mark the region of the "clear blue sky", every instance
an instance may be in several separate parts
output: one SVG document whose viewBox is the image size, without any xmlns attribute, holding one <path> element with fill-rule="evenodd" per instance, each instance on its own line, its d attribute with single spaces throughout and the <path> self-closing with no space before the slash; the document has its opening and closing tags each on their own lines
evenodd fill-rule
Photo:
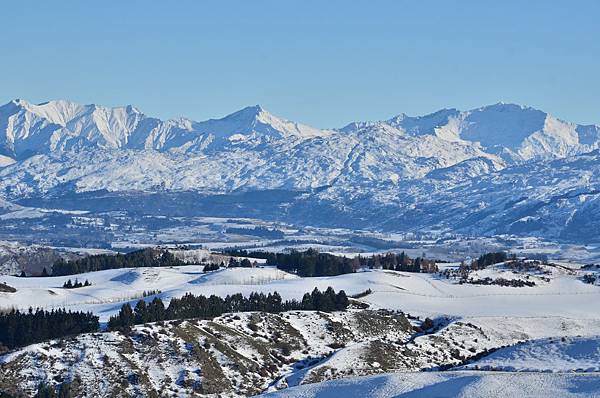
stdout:
<svg viewBox="0 0 600 398">
<path fill-rule="evenodd" d="M 501 101 L 525 104 L 543 109 L 569 121 L 600 124 L 600 1 L 306 1 L 24 1 L 2 2 L 0 30 L 0 102 L 20 97 L 35 102 L 61 98 L 113 106 L 132 103 L 147 114 L 164 118 L 185 116 L 198 120 L 225 115 L 244 106 L 258 104 L 280 116 L 319 127 L 337 127 L 355 119 L 368 120 L 387 118 L 401 112 L 416 115 L 447 107 L 467 109 Z"/>
</svg>

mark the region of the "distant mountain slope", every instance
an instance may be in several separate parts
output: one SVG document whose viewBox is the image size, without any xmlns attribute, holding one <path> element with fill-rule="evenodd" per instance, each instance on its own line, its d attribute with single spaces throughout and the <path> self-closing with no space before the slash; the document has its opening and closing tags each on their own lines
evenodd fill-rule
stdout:
<svg viewBox="0 0 600 398">
<path fill-rule="evenodd" d="M 545 162 L 536 162 L 510 167 L 500 171 L 487 173 L 456 183 L 422 181 L 408 191 L 398 194 L 397 214 L 387 219 L 386 228 L 393 229 L 412 222 L 417 216 L 425 229 L 435 226 L 475 235 L 504 233 L 559 237 L 591 242 L 600 238 L 600 232 L 598 228 L 600 199 L 600 151 L 595 151 L 587 154 Z"/>
<path fill-rule="evenodd" d="M 485 232 L 538 233 L 550 236 L 571 236 L 574 225 L 589 229 L 599 216 L 594 215 L 596 182 L 597 150 L 600 146 L 600 125 L 583 126 L 562 121 L 542 111 L 517 105 L 501 103 L 468 111 L 446 109 L 425 116 L 411 117 L 403 114 L 384 121 L 352 123 L 338 130 L 321 130 L 276 117 L 258 106 L 248 107 L 219 119 L 196 122 L 186 119 L 162 121 L 145 115 L 132 106 L 113 108 L 56 101 L 35 105 L 23 100 L 14 100 L 0 107 L 0 197 L 16 203 L 23 199 L 102 190 L 117 192 L 194 192 L 213 194 L 280 189 L 306 193 L 299 200 L 287 206 L 285 214 L 274 208 L 272 217 L 305 223 L 391 229 L 455 230 L 481 233 Z M 575 190 L 592 193 L 572 199 L 557 199 Z M 600 232 L 591 229 L 592 237 L 600 237 Z"/>
</svg>

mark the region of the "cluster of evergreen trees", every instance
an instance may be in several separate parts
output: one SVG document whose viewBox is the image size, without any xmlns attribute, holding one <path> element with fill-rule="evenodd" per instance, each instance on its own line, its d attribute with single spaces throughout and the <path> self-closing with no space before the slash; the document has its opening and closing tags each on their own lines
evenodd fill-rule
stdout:
<svg viewBox="0 0 600 398">
<path fill-rule="evenodd" d="M 330 311 L 345 310 L 350 303 L 343 289 L 337 293 L 330 287 L 323 292 L 316 288 L 303 296 L 302 301 L 292 300 L 283 301 L 277 292 L 265 294 L 253 292 L 247 298 L 240 293 L 223 298 L 213 295 L 207 297 L 202 295 L 196 296 L 189 293 L 180 298 L 173 298 L 167 308 L 160 298 L 156 297 L 148 303 L 143 300 L 138 301 L 133 309 L 128 303 L 121 307 L 119 314 L 110 318 L 108 324 L 109 329 L 128 328 L 133 325 L 159 321 L 193 318 L 210 319 L 229 312 L 259 311 L 273 313 L 292 310 L 307 310 Z M 0 314 L 0 352 L 5 350 L 66 336 L 98 331 L 99 327 L 98 317 L 90 313 L 67 311 L 63 309 L 48 311 L 40 309 L 25 311 L 14 310 Z"/>
<path fill-rule="evenodd" d="M 225 253 L 232 256 L 258 258 L 266 259 L 267 265 L 277 266 L 277 268 L 303 276 L 309 277 L 316 276 L 332 276 L 355 272 L 359 268 L 363 267 L 373 269 L 387 269 L 408 272 L 437 272 L 438 269 L 434 261 L 418 257 L 414 259 L 410 257 L 403 252 L 399 254 L 394 253 L 378 254 L 367 257 L 348 258 L 325 253 L 320 253 L 316 250 L 310 249 L 303 252 L 293 250 L 288 253 L 250 252 L 243 250 L 229 250 Z"/>
<path fill-rule="evenodd" d="M 483 269 L 490 265 L 508 261 L 508 256 L 506 252 L 491 252 L 482 255 L 476 260 L 471 263 L 471 269 L 475 270 L 479 269 Z"/>
<path fill-rule="evenodd" d="M 389 252 L 385 254 L 378 254 L 368 257 L 358 257 L 358 261 L 362 267 L 367 267 L 371 269 L 386 269 L 407 272 L 437 272 L 438 269 L 434 261 L 418 257 L 414 259 L 411 258 L 403 252 L 399 254 Z"/>
<path fill-rule="evenodd" d="M 228 267 L 231 268 L 241 267 L 244 268 L 250 268 L 254 265 L 253 264 L 248 258 L 237 259 L 231 256 L 228 263 Z"/>
<path fill-rule="evenodd" d="M 235 257 L 245 257 L 261 259 L 267 259 L 271 257 L 275 256 L 275 253 L 262 251 L 249 251 L 244 249 L 230 248 L 231 249 L 226 249 L 222 251 L 223 254 L 228 255 Z"/>
<path fill-rule="evenodd" d="M 223 267 L 224 267 L 224 263 L 221 263 L 221 265 L 215 263 L 211 263 L 204 266 L 203 271 L 206 272 L 215 271 Z"/>
<path fill-rule="evenodd" d="M 266 294 L 253 292 L 247 298 L 239 293 L 222 298 L 214 295 L 208 297 L 201 295 L 196 296 L 189 293 L 180 298 L 173 298 L 166 309 L 160 298 L 154 298 L 149 304 L 140 299 L 133 309 L 128 303 L 122 306 L 119 314 L 110 318 L 108 324 L 109 329 L 126 329 L 134 325 L 149 322 L 194 318 L 211 319 L 225 313 L 255 311 L 274 313 L 292 310 L 310 310 L 329 311 L 344 310 L 349 306 L 349 301 L 344 291 L 335 292 L 330 286 L 326 291 L 322 292 L 315 288 L 312 293 L 306 293 L 301 302 L 294 300 L 283 301 L 281 297 L 277 292 Z"/>
<path fill-rule="evenodd" d="M 98 317 L 91 313 L 77 312 L 73 312 L 62 309 L 47 311 L 40 309 L 34 310 L 30 308 L 28 312 L 21 312 L 18 310 L 13 310 L 9 312 L 0 314 L 0 346 L 10 349 L 65 336 L 97 331 L 99 327 Z"/>
<path fill-rule="evenodd" d="M 86 279 L 84 283 L 82 283 L 77 279 L 76 278 L 74 283 L 69 279 L 63 284 L 63 288 L 67 289 L 71 289 L 84 287 L 91 286 L 91 283 Z"/>
<path fill-rule="evenodd" d="M 185 265 L 185 263 L 177 258 L 169 251 L 150 248 L 144 249 L 125 254 L 104 254 L 88 256 L 74 261 L 66 261 L 62 259 L 55 262 L 52 268 L 52 274 L 56 276 L 62 276 L 102 270 L 133 267 L 164 267 Z"/>
<path fill-rule="evenodd" d="M 321 253 L 313 249 L 302 252 L 294 250 L 288 253 L 265 253 L 265 257 L 267 261 L 267 265 L 274 265 L 278 268 L 285 271 L 295 273 L 300 276 L 306 277 L 323 276 L 332 276 L 356 272 L 359 264 L 352 259 L 347 258 L 326 253 Z"/>
</svg>

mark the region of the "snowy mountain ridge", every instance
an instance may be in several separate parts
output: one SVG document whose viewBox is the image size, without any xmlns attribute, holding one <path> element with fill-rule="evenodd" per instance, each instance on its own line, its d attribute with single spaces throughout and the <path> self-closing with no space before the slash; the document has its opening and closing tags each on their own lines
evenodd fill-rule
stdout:
<svg viewBox="0 0 600 398">
<path fill-rule="evenodd" d="M 20 99 L 0 107 L 0 198 L 14 202 L 25 199 L 95 191 L 124 192 L 195 192 L 208 195 L 271 190 L 285 190 L 307 193 L 281 208 L 273 207 L 273 217 L 295 222 L 339 225 L 342 221 L 351 227 L 370 227 L 390 229 L 415 229 L 414 217 L 425 212 L 419 229 L 466 230 L 475 233 L 518 231 L 559 236 L 574 221 L 589 223 L 580 214 L 593 214 L 600 185 L 593 170 L 600 169 L 600 126 L 569 123 L 530 107 L 500 103 L 467 111 L 445 109 L 428 115 L 415 117 L 402 114 L 383 121 L 351 123 L 340 129 L 322 130 L 276 117 L 257 105 L 245 108 L 222 118 L 198 122 L 183 118 L 165 121 L 147 116 L 133 106 L 110 108 L 94 105 L 81 105 L 67 101 L 52 101 L 36 105 Z M 588 196 L 557 201 L 553 198 L 572 198 L 573 191 L 588 192 Z M 551 214 L 542 213 L 553 206 L 558 206 Z"/>
<path fill-rule="evenodd" d="M 564 122 L 542 111 L 519 105 L 500 103 L 464 112 L 453 109 L 445 109 L 425 116 L 411 117 L 404 114 L 380 122 L 355 122 L 337 130 L 322 130 L 276 117 L 257 105 L 247 107 L 222 118 L 198 122 L 183 118 L 164 121 L 147 116 L 131 105 L 112 108 L 95 105 L 83 105 L 63 100 L 50 101 L 36 105 L 18 98 L 0 107 L 0 139 L 3 155 L 17 160 L 36 154 L 47 154 L 62 150 L 90 148 L 123 149 L 154 149 L 162 151 L 173 149 L 201 149 L 195 145 L 202 141 L 225 139 L 233 142 L 249 138 L 271 141 L 325 138 L 334 135 L 345 135 L 350 139 L 365 130 L 391 131 L 409 137 L 434 136 L 446 141 L 464 141 L 475 147 L 479 143 L 481 147 L 491 154 L 500 154 L 511 159 L 527 160 L 539 158 L 562 157 L 596 149 L 600 140 L 600 125 L 585 126 Z"/>
</svg>

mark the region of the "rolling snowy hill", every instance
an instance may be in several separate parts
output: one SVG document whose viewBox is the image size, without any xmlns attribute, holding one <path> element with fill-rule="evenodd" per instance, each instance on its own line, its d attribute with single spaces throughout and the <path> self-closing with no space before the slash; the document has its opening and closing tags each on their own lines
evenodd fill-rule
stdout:
<svg viewBox="0 0 600 398">
<path fill-rule="evenodd" d="M 125 268 L 60 277 L 21 278 L 2 275 L 0 280 L 17 291 L 0 293 L 0 308 L 57 307 L 95 312 L 103 322 L 119 311 L 124 302 L 136 303 L 144 291 L 161 289 L 145 299 L 161 298 L 166 303 L 187 293 L 224 296 L 229 294 L 279 291 L 283 298 L 301 298 L 305 291 L 329 286 L 355 294 L 369 288 L 371 292 L 353 301 L 355 308 L 340 312 L 294 311 L 275 313 L 250 312 L 225 314 L 212 320 L 167 321 L 134 326 L 131 332 L 106 331 L 48 341 L 19 348 L 0 355 L 0 390 L 34 393 L 41 381 L 70 381 L 80 395 L 93 396 L 168 396 L 246 396 L 273 391 L 272 397 L 395 396 L 498 396 L 500 390 L 511 396 L 538 396 L 558 391 L 561 396 L 596 396 L 600 388 L 598 368 L 600 323 L 594 303 L 600 294 L 600 288 L 581 279 L 584 274 L 598 270 L 550 263 L 516 269 L 501 263 L 479 270 L 472 270 L 469 276 L 534 280 L 535 286 L 515 287 L 462 283 L 441 273 L 429 274 L 374 270 L 330 277 L 302 278 L 271 268 L 235 268 L 204 272 L 201 265 L 157 268 Z M 67 278 L 91 281 L 91 286 L 69 289 L 61 287 Z M 443 270 L 457 270 L 458 263 L 439 264 Z"/>
</svg>

